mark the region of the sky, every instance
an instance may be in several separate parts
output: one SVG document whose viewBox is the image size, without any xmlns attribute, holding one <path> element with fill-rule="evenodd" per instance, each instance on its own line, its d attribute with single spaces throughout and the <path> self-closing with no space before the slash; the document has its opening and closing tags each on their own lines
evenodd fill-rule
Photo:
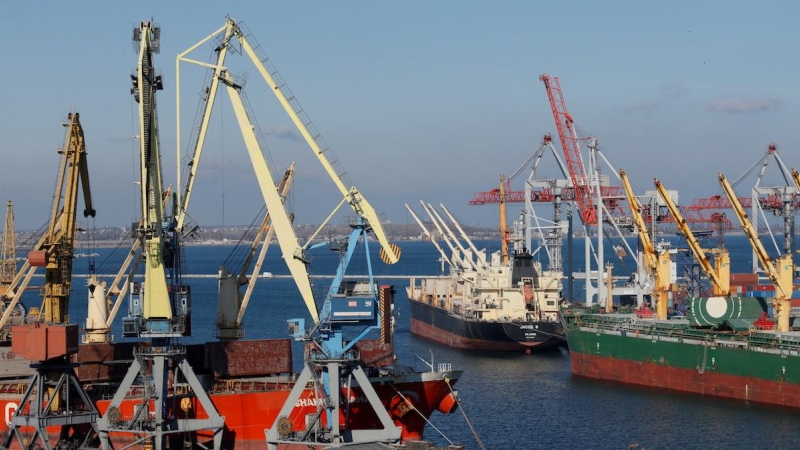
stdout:
<svg viewBox="0 0 800 450">
<path fill-rule="evenodd" d="M 569 110 L 582 135 L 595 137 L 615 170 L 625 169 L 638 192 L 651 189 L 654 176 L 680 195 L 680 203 L 720 193 L 716 172 L 736 178 L 761 158 L 773 141 L 787 166 L 800 167 L 797 126 L 800 109 L 800 41 L 796 26 L 800 5 L 792 1 L 570 1 L 478 1 L 330 2 L 297 0 L 280 2 L 16 2 L 5 4 L 0 29 L 5 46 L 0 95 L 2 173 L 0 199 L 14 201 L 16 230 L 37 229 L 48 221 L 64 134 L 63 124 L 69 111 L 79 111 L 86 138 L 91 188 L 97 216 L 87 226 L 124 226 L 139 219 L 137 109 L 129 88 L 137 57 L 130 37 L 140 21 L 152 19 L 161 29 L 161 50 L 154 61 L 165 82 L 157 101 L 165 184 L 176 184 L 176 56 L 223 25 L 228 15 L 244 23 L 288 84 L 346 172 L 346 185 L 357 187 L 383 217 L 396 223 L 413 223 L 403 204 L 444 203 L 464 225 L 495 227 L 498 205 L 468 206 L 475 192 L 495 188 L 500 175 L 522 170 L 511 186 L 521 190 L 530 168 L 520 168 L 541 144 L 543 134 L 556 132 L 541 73 L 559 78 Z M 264 204 L 227 97 L 218 96 L 189 209 L 190 218 L 202 227 L 248 225 Z M 297 174 L 288 204 L 298 223 L 321 223 L 342 198 L 250 62 L 237 54 L 229 57 L 230 72 L 248 78 L 245 88 L 277 174 L 296 160 Z M 181 66 L 181 158 L 184 162 L 205 71 Z M 201 45 L 194 58 L 207 62 L 212 48 Z"/>
</svg>

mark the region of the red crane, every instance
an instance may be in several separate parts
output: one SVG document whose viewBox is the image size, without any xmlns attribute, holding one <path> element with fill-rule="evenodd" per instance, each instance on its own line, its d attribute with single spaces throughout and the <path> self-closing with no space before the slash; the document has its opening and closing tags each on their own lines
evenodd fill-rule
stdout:
<svg viewBox="0 0 800 450">
<path fill-rule="evenodd" d="M 567 109 L 560 84 L 557 77 L 550 78 L 548 74 L 542 74 L 540 79 L 545 85 L 562 147 L 573 186 L 580 216 L 585 225 L 597 225 L 596 204 L 592 203 L 596 195 L 590 184 L 585 171 L 573 119 Z"/>
<path fill-rule="evenodd" d="M 561 197 L 564 201 L 576 201 L 583 224 L 597 226 L 596 197 L 596 188 L 589 182 L 590 178 L 586 172 L 580 150 L 579 141 L 589 139 L 578 137 L 573 118 L 568 111 L 563 96 L 558 77 L 551 77 L 547 73 L 540 76 L 545 85 L 564 154 L 566 160 L 566 167 L 572 186 L 562 189 Z M 600 194 L 608 211 L 614 216 L 613 220 L 620 224 L 629 223 L 630 214 L 622 204 L 623 192 L 621 186 L 600 186 Z M 733 229 L 731 221 L 724 217 L 708 217 L 698 208 L 681 208 L 687 223 L 700 223 L 711 224 L 722 229 Z M 511 182 L 531 160 L 535 160 L 541 149 L 513 175 L 504 181 L 505 203 L 525 203 L 525 190 L 511 190 Z M 476 192 L 469 205 L 479 205 L 490 203 L 500 203 L 500 190 L 495 188 L 487 191 Z M 553 202 L 555 194 L 553 188 L 544 187 L 530 190 L 530 202 Z M 657 214 L 656 221 L 660 223 L 669 223 L 673 220 L 668 213 Z M 552 138 L 550 134 L 545 134 L 542 146 L 551 146 Z M 645 220 L 651 221 L 649 207 L 643 213 Z"/>
</svg>

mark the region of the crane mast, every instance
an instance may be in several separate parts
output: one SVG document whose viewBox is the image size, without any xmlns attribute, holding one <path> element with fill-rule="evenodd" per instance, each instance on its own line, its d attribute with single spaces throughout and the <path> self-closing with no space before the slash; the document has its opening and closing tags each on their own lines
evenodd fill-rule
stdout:
<svg viewBox="0 0 800 450">
<path fill-rule="evenodd" d="M 620 178 L 629 203 L 633 220 L 639 235 L 640 242 L 642 242 L 644 262 L 654 279 L 653 295 L 655 302 L 657 318 L 662 320 L 667 319 L 667 309 L 671 262 L 668 251 L 657 252 L 649 235 L 647 227 L 641 213 L 642 208 L 634 193 L 629 180 L 624 170 L 620 170 Z"/>
<path fill-rule="evenodd" d="M 3 233 L 2 252 L 2 260 L 0 260 L 0 296 L 4 296 L 15 277 L 17 272 L 16 249 L 16 245 L 14 223 L 13 202 L 9 200 L 7 203 L 7 208 Z"/>
<path fill-rule="evenodd" d="M 77 230 L 77 202 L 79 185 L 81 187 L 86 207 L 83 213 L 84 217 L 95 216 L 92 202 L 83 129 L 80 123 L 78 113 L 69 113 L 65 145 L 61 151 L 61 163 L 48 227 L 42 249 L 31 253 L 33 266 L 43 262 L 45 267 L 45 283 L 43 287 L 43 306 L 40 320 L 49 323 L 67 323 L 68 305 L 71 288 L 72 266 L 75 235 Z"/>
<path fill-rule="evenodd" d="M 793 263 L 791 254 L 784 254 L 773 261 L 768 255 L 758 236 L 757 232 L 750 222 L 746 213 L 738 199 L 733 188 L 722 173 L 718 173 L 718 177 L 720 184 L 731 203 L 732 208 L 736 215 L 745 234 L 748 238 L 753 249 L 764 271 L 772 282 L 775 288 L 775 295 L 773 302 L 776 318 L 776 330 L 781 332 L 790 331 L 790 316 L 793 274 Z"/>
<path fill-rule="evenodd" d="M 163 89 L 162 79 L 155 71 L 153 56 L 160 49 L 160 28 L 145 20 L 133 33 L 134 40 L 138 44 L 138 64 L 131 91 L 139 105 L 141 200 L 141 218 L 139 234 L 145 266 L 144 280 L 141 284 L 135 283 L 130 296 L 129 316 L 123 319 L 123 336 L 151 338 L 150 346 L 140 346 L 134 350 L 134 358 L 103 416 L 97 422 L 102 450 L 110 450 L 109 434 L 133 434 L 138 441 L 156 450 L 165 448 L 169 434 L 181 433 L 189 437 L 194 431 L 213 431 L 213 449 L 220 450 L 225 419 L 219 414 L 186 358 L 186 348 L 175 339 L 190 334 L 190 316 L 191 300 L 189 287 L 182 284 L 180 244 L 174 216 L 178 206 L 173 204 L 173 218 L 165 214 L 156 102 L 156 91 Z M 188 383 L 190 395 L 194 397 L 206 413 L 206 418 L 178 418 L 174 406 L 177 399 L 168 388 L 180 382 Z M 143 385 L 139 410 L 131 414 L 119 408 L 137 380 Z"/>
<path fill-rule="evenodd" d="M 139 35 L 139 53 L 140 57 L 133 92 L 138 103 L 139 115 L 139 129 L 141 184 L 141 212 L 143 227 L 140 231 L 145 259 L 145 280 L 143 304 L 143 318 L 164 321 L 169 321 L 173 315 L 168 288 L 166 266 L 164 258 L 165 248 L 164 209 L 162 201 L 163 187 L 155 91 L 163 89 L 162 77 L 156 75 L 153 60 L 153 40 L 158 32 L 148 23 L 143 23 Z"/>
<path fill-rule="evenodd" d="M 510 239 L 507 222 L 504 183 L 504 176 L 501 175 L 500 179 L 499 190 L 500 201 L 499 208 L 499 229 L 501 241 L 501 254 L 503 263 L 507 265 L 509 258 L 509 248 L 508 244 Z"/>
<path fill-rule="evenodd" d="M 700 264 L 704 272 L 713 285 L 713 295 L 718 296 L 728 296 L 730 293 L 730 257 L 728 251 L 724 249 L 716 249 L 715 259 L 716 271 L 710 264 L 707 256 L 684 219 L 677 206 L 665 188 L 658 179 L 654 179 L 655 186 L 661 196 L 674 220 L 694 255 Z"/>
</svg>

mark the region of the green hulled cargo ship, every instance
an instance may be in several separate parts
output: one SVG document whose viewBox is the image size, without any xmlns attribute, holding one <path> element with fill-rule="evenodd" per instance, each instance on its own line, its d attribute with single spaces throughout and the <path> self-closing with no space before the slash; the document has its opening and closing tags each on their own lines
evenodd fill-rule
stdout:
<svg viewBox="0 0 800 450">
<path fill-rule="evenodd" d="M 570 351 L 572 373 L 578 376 L 742 400 L 800 408 L 800 331 L 779 332 L 767 331 L 774 324 L 766 318 L 767 300 L 759 297 L 710 297 L 690 300 L 686 317 L 657 320 L 649 309 L 628 313 L 600 314 L 598 309 L 564 308 L 561 315 Z"/>
</svg>

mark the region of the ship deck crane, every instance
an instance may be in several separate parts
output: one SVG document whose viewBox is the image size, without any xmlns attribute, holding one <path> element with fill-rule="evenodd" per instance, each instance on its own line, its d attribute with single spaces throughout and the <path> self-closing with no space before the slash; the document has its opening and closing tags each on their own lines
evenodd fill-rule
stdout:
<svg viewBox="0 0 800 450">
<path fill-rule="evenodd" d="M 643 248 L 643 256 L 647 267 L 654 279 L 653 296 L 655 300 L 656 318 L 663 320 L 667 319 L 667 307 L 670 282 L 671 259 L 668 252 L 657 252 L 650 237 L 649 232 L 640 212 L 641 206 L 634 193 L 629 180 L 624 170 L 620 170 L 620 178 L 629 203 L 632 216 L 635 225 Z"/>
<path fill-rule="evenodd" d="M 688 226 L 677 206 L 668 192 L 658 179 L 654 179 L 655 186 L 661 196 L 674 220 L 696 258 L 700 264 L 704 272 L 712 283 L 713 287 L 713 295 L 718 296 L 728 296 L 730 293 L 730 257 L 728 251 L 722 248 L 714 250 L 716 268 L 712 268 L 704 251 Z"/>
<path fill-rule="evenodd" d="M 400 431 L 394 424 L 372 388 L 353 346 L 370 330 L 387 317 L 374 310 L 376 292 L 370 268 L 369 289 L 358 298 L 345 301 L 343 305 L 346 309 L 352 302 L 373 312 L 365 319 L 357 314 L 346 317 L 344 323 L 336 315 L 339 288 L 357 241 L 367 242 L 367 233 L 372 230 L 381 246 L 381 258 L 390 265 L 399 259 L 401 249 L 388 241 L 374 209 L 354 186 L 348 189 L 327 156 L 330 152 L 296 100 L 275 70 L 267 69 L 268 58 L 259 56 L 241 25 L 229 17 L 225 25 L 178 56 L 177 65 L 182 61 L 213 69 L 212 84 L 208 89 L 201 127 L 201 134 L 195 146 L 185 192 L 178 215 L 179 219 L 185 214 L 195 178 L 205 133 L 219 82 L 226 87 L 268 208 L 283 255 L 298 286 L 314 323 L 309 332 L 295 320 L 295 337 L 299 336 L 315 349 L 300 375 L 273 428 L 266 431 L 269 449 L 285 443 L 319 445 L 322 436 L 308 432 L 295 437 L 293 429 L 304 424 L 296 424 L 289 418 L 295 402 L 310 380 L 322 384 L 328 403 L 328 427 L 321 432 L 328 443 L 339 445 L 346 443 L 372 442 L 376 439 L 399 439 Z M 240 93 L 243 87 L 232 78 L 224 64 L 228 48 L 238 43 L 240 53 L 247 55 L 315 154 L 343 196 L 339 204 L 302 248 L 297 245 L 297 240 L 260 148 Z M 357 215 L 346 250 L 320 314 L 317 309 L 308 281 L 305 253 L 316 236 L 346 201 Z M 343 380 L 355 378 L 369 400 L 383 428 L 379 430 L 342 430 L 339 426 L 341 407 L 339 400 Z M 185 56 L 202 44 L 219 37 L 216 64 L 208 64 L 189 59 Z M 344 342 L 342 328 L 346 327 L 362 326 L 366 327 L 354 339 Z"/>
<path fill-rule="evenodd" d="M 191 306 L 190 287 L 182 284 L 180 235 L 176 232 L 173 204 L 173 218 L 165 214 L 156 97 L 156 91 L 163 89 L 161 76 L 156 74 L 153 56 L 160 48 L 160 29 L 150 21 L 143 21 L 133 34 L 139 56 L 136 74 L 131 76 L 133 87 L 131 91 L 139 107 L 140 168 L 141 182 L 141 227 L 139 231 L 145 267 L 144 282 L 133 286 L 130 299 L 129 315 L 123 319 L 123 336 L 151 338 L 151 345 L 134 349 L 134 358 L 103 416 L 97 421 L 102 449 L 110 449 L 109 433 L 134 435 L 137 442 L 143 442 L 156 450 L 165 448 L 167 435 L 178 433 L 190 439 L 195 431 L 213 431 L 213 445 L 215 450 L 220 449 L 224 419 L 217 411 L 186 358 L 186 349 L 176 339 L 191 333 L 190 310 Z M 202 419 L 181 413 L 179 408 L 167 406 L 176 401 L 168 387 L 180 381 L 179 373 L 188 385 L 207 417 Z M 143 398 L 139 408 L 130 417 L 119 408 L 138 377 L 144 385 Z"/>
<path fill-rule="evenodd" d="M 750 222 L 733 188 L 722 173 L 718 173 L 718 178 L 721 185 L 730 202 L 744 232 L 748 238 L 753 249 L 764 271 L 772 282 L 775 288 L 775 295 L 773 302 L 776 318 L 776 331 L 785 332 L 790 330 L 790 316 L 793 275 L 793 264 L 791 252 L 774 259 L 770 258 L 759 238 L 757 231 Z"/>
<path fill-rule="evenodd" d="M 25 447 L 29 445 L 40 445 L 46 450 L 53 448 L 46 427 L 60 425 L 62 436 L 70 435 L 76 446 L 84 446 L 95 436 L 94 427 L 98 412 L 79 382 L 69 357 L 78 351 L 78 330 L 76 325 L 69 324 L 68 311 L 71 286 L 74 243 L 77 227 L 78 192 L 81 188 L 85 204 L 84 217 L 95 216 L 91 194 L 84 136 L 78 113 L 69 113 L 68 120 L 64 125 L 67 129 L 64 147 L 59 151 L 61 158 L 53 201 L 47 229 L 34 250 L 29 253 L 28 261 L 10 286 L 15 286 L 22 272 L 28 271 L 9 307 L 13 307 L 38 266 L 45 266 L 45 278 L 41 292 L 43 300 L 40 314 L 36 323 L 14 326 L 12 348 L 15 353 L 35 362 L 31 365 L 36 371 L 11 420 L 10 431 L 0 443 L 6 449 L 15 438 Z M 32 437 L 26 436 L 32 430 Z"/>
</svg>

